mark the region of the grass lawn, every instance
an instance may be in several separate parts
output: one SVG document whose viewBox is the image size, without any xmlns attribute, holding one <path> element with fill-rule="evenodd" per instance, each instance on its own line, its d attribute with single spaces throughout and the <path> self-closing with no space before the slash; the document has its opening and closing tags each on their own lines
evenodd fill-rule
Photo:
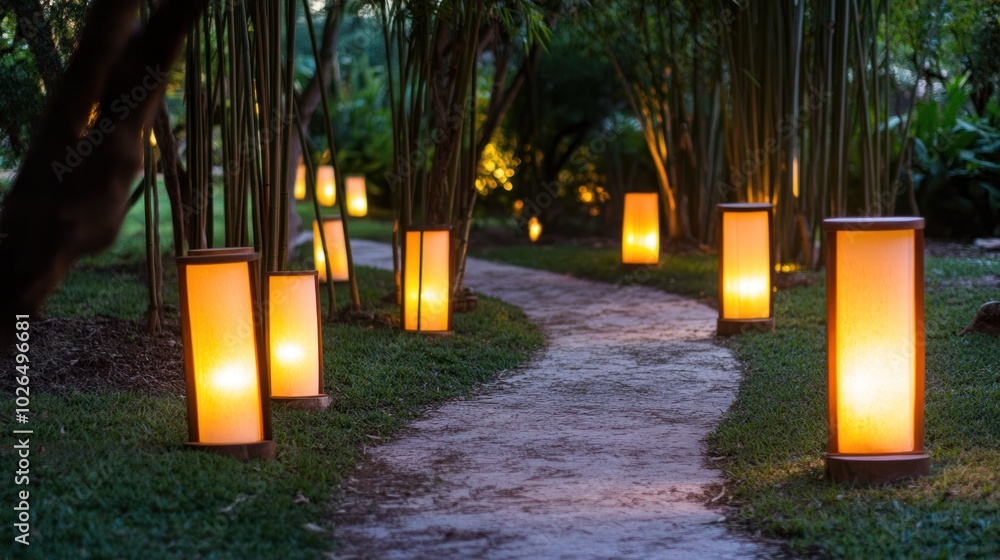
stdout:
<svg viewBox="0 0 1000 560">
<path fill-rule="evenodd" d="M 181 444 L 187 439 L 185 401 L 181 390 L 142 392 L 128 388 L 30 393 L 31 452 L 30 486 L 0 485 L 0 501 L 8 505 L 5 524 L 10 527 L 16 490 L 30 490 L 32 545 L 16 549 L 21 556 L 41 558 L 315 558 L 332 548 L 331 491 L 361 455 L 363 446 L 388 437 L 430 405 L 467 392 L 478 382 L 489 379 L 499 371 L 516 366 L 543 343 L 540 333 L 517 308 L 483 297 L 477 312 L 457 316 L 454 337 L 431 339 L 390 328 L 324 323 L 326 390 L 336 399 L 327 412 L 274 410 L 273 423 L 278 455 L 275 461 L 242 464 L 227 458 L 185 450 Z M 140 207 L 130 214 L 123 236 L 109 253 L 84 261 L 48 303 L 43 317 L 33 317 L 33 330 L 44 318 L 106 316 L 137 321 L 145 310 Z M 387 323 L 396 311 L 377 302 L 393 287 L 391 273 L 361 268 L 358 274 L 364 305 Z M 176 330 L 177 300 L 173 260 L 167 260 L 165 286 L 169 325 Z M 11 444 L 0 449 L 0 462 L 12 470 L 17 461 Z M 12 419 L 15 404 L 12 397 L 0 403 L 0 415 Z M 338 289 L 338 303 L 348 302 L 346 290 Z M 47 371 L 30 370 L 37 379 Z M 169 333 L 179 343 L 179 332 Z M 184 372 L 174 372 L 179 383 Z"/>
<path fill-rule="evenodd" d="M 717 300 L 718 282 L 715 255 L 696 254 L 662 257 L 659 266 L 643 266 L 626 271 L 621 265 L 621 253 L 618 247 L 603 247 L 597 248 L 581 245 L 512 245 L 473 249 L 472 256 L 527 267 L 539 268 L 612 283 L 646 285 L 667 291 L 710 301 Z"/>
<path fill-rule="evenodd" d="M 711 454 L 728 477 L 722 502 L 737 506 L 736 521 L 758 531 L 787 539 L 795 553 L 810 556 L 860 558 L 923 558 L 1000 557 L 1000 382 L 1000 340 L 982 335 L 955 337 L 983 302 L 1000 299 L 1000 258 L 928 258 L 926 264 L 926 444 L 933 460 L 931 477 L 887 486 L 853 487 L 831 484 L 823 478 L 823 456 L 826 446 L 825 276 L 820 272 L 812 286 L 779 291 L 775 301 L 776 333 L 744 335 L 725 342 L 740 360 L 744 372 L 737 399 L 709 440 Z M 618 250 L 581 247 L 516 246 L 481 250 L 476 256 L 612 282 L 627 282 L 633 274 L 618 268 Z M 717 266 L 713 256 L 665 257 L 660 268 L 649 271 L 643 283 L 672 292 L 699 297 L 715 294 Z"/>
</svg>

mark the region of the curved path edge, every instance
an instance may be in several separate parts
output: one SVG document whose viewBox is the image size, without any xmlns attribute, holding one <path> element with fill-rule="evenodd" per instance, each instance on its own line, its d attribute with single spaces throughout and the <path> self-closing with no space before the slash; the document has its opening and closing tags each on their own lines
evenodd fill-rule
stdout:
<svg viewBox="0 0 1000 560">
<path fill-rule="evenodd" d="M 721 473 L 707 466 L 704 441 L 733 400 L 739 380 L 738 364 L 730 352 L 713 341 L 716 311 L 695 301 L 641 286 L 619 287 L 547 272 L 469 259 L 466 286 L 522 308 L 544 331 L 549 346 L 519 368 L 486 385 L 467 399 L 447 402 L 411 424 L 397 440 L 367 449 L 368 457 L 346 485 L 335 520 L 338 558 L 426 559 L 614 558 L 618 559 L 771 558 L 782 555 L 778 546 L 726 529 L 723 510 L 706 507 L 708 486 L 723 481 Z M 387 244 L 353 240 L 356 264 L 391 269 L 391 250 Z"/>
</svg>

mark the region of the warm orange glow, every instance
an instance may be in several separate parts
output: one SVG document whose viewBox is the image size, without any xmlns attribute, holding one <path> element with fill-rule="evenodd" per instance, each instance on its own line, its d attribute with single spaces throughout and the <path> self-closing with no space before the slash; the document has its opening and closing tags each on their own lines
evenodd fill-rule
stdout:
<svg viewBox="0 0 1000 560">
<path fill-rule="evenodd" d="M 348 271 L 345 239 L 342 221 L 338 218 L 324 218 L 323 223 L 327 252 L 331 257 L 331 271 L 333 282 L 348 281 Z M 317 222 L 314 220 L 313 230 L 314 240 L 314 259 L 315 267 L 319 274 L 319 282 L 327 282 L 326 261 L 322 247 L 322 243 Z"/>
<path fill-rule="evenodd" d="M 429 231 L 407 231 L 405 240 L 404 293 L 404 329 L 432 332 L 450 331 L 450 282 L 451 278 L 450 231 L 444 230 L 431 230 Z"/>
<path fill-rule="evenodd" d="M 320 331 L 317 316 L 317 278 L 312 273 L 302 274 L 268 274 L 268 331 L 270 354 L 271 395 L 275 397 L 293 397 L 316 396 L 320 391 L 321 367 L 319 355 Z"/>
<path fill-rule="evenodd" d="M 188 344 L 192 363 L 194 388 L 188 395 L 196 399 L 198 442 L 218 444 L 255 442 L 263 439 L 262 415 L 253 306 L 254 299 L 248 262 L 196 264 L 196 256 L 185 267 L 182 309 L 190 326 Z"/>
<path fill-rule="evenodd" d="M 297 169 L 295 182 L 294 185 L 294 196 L 296 200 L 301 200 L 305 199 L 307 190 L 306 175 L 307 171 L 306 166 L 300 163 Z"/>
<path fill-rule="evenodd" d="M 366 188 L 365 177 L 358 175 L 345 177 L 348 216 L 361 217 L 366 216 L 368 209 Z"/>
<path fill-rule="evenodd" d="M 542 225 L 536 216 L 529 219 L 528 228 L 528 232 L 529 238 L 531 242 L 537 242 L 542 232 Z"/>
<path fill-rule="evenodd" d="M 625 193 L 622 241 L 622 263 L 627 264 L 656 264 L 659 260 L 659 222 L 658 199 L 657 193 Z"/>
<path fill-rule="evenodd" d="M 857 454 L 910 452 L 915 448 L 916 359 L 915 258 L 915 234 L 913 230 L 867 231 L 863 230 L 842 230 L 836 232 L 835 327 L 835 371 L 830 373 L 836 381 L 837 448 L 840 453 Z"/>
<path fill-rule="evenodd" d="M 336 202 L 336 184 L 334 170 L 332 166 L 328 165 L 318 166 L 316 184 L 318 202 L 322 206 L 333 206 Z"/>
<path fill-rule="evenodd" d="M 720 279 L 722 286 L 722 319 L 762 319 L 770 317 L 771 286 L 769 210 L 753 211 L 730 211 L 722 210 L 722 237 Z"/>
</svg>

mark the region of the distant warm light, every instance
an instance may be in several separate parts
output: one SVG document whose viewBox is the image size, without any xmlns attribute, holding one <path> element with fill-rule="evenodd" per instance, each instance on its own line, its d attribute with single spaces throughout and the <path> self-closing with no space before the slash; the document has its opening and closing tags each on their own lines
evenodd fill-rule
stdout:
<svg viewBox="0 0 1000 560">
<path fill-rule="evenodd" d="M 307 183 L 306 176 L 307 170 L 306 166 L 300 163 L 297 169 L 295 182 L 294 185 L 294 196 L 296 200 L 304 200 L 307 193 Z"/>
<path fill-rule="evenodd" d="M 320 205 L 330 207 L 336 203 L 336 185 L 334 169 L 331 165 L 323 165 L 318 167 L 316 184 L 317 194 L 317 198 Z"/>
<path fill-rule="evenodd" d="M 338 218 L 332 217 L 323 218 L 323 230 L 325 237 L 327 252 L 331 257 L 331 274 L 334 282 L 348 281 L 348 271 L 345 238 L 342 221 Z M 313 227 L 314 243 L 314 260 L 315 268 L 318 272 L 320 282 L 327 282 L 326 261 L 318 224 L 314 219 Z"/>
<path fill-rule="evenodd" d="M 792 187 L 793 196 L 798 199 L 799 195 L 799 166 L 798 159 L 796 156 L 792 161 L 791 171 Z"/>
<path fill-rule="evenodd" d="M 528 228 L 528 232 L 529 238 L 531 242 L 537 242 L 542 232 L 542 225 L 536 216 L 529 219 Z"/>
<path fill-rule="evenodd" d="M 622 263 L 627 264 L 656 264 L 659 260 L 659 218 L 658 193 L 625 193 L 622 241 Z"/>
<path fill-rule="evenodd" d="M 348 215 L 356 217 L 362 217 L 367 215 L 368 207 L 365 177 L 360 175 L 352 175 L 345 178 Z"/>
</svg>

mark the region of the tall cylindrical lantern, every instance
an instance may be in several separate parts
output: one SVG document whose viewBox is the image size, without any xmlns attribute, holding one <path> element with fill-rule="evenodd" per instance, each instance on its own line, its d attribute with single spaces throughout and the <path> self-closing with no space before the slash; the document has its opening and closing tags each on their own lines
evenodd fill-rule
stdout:
<svg viewBox="0 0 1000 560">
<path fill-rule="evenodd" d="M 330 272 L 334 282 L 348 281 L 348 270 L 346 248 L 343 224 L 339 217 L 323 217 L 322 223 L 326 246 L 326 252 L 330 257 Z M 320 282 L 327 282 L 326 256 L 323 250 L 322 239 L 319 229 L 319 223 L 314 220 L 313 228 L 314 240 L 314 262 Z"/>
<path fill-rule="evenodd" d="M 930 460 L 923 447 L 924 380 L 923 279 L 923 218 L 832 218 L 823 221 L 827 254 L 827 312 L 829 437 L 826 470 L 829 478 L 836 481 L 879 483 L 928 474 Z"/>
<path fill-rule="evenodd" d="M 624 200 L 624 210 L 622 236 L 622 263 L 626 265 L 649 265 L 658 263 L 660 250 L 658 193 L 626 193 Z"/>
<path fill-rule="evenodd" d="M 404 330 L 433 334 L 449 334 L 452 330 L 452 279 L 454 275 L 451 236 L 451 228 L 447 226 L 408 229 L 404 235 L 403 254 L 404 263 L 403 278 L 402 319 Z"/>
<path fill-rule="evenodd" d="M 345 185 L 348 215 L 355 217 L 362 217 L 367 215 L 368 208 L 365 177 L 362 175 L 352 175 L 345 177 Z"/>
<path fill-rule="evenodd" d="M 336 183 L 334 169 L 332 165 L 322 165 L 317 168 L 316 186 L 318 203 L 322 206 L 333 206 L 336 202 Z"/>
<path fill-rule="evenodd" d="M 307 190 L 306 174 L 307 172 L 306 166 L 300 163 L 297 168 L 296 176 L 294 186 L 294 198 L 297 200 L 304 200 L 306 196 Z"/>
<path fill-rule="evenodd" d="M 330 403 L 330 397 L 324 393 L 322 346 L 318 273 L 314 270 L 306 271 L 271 272 L 266 274 L 265 295 L 267 314 L 266 320 L 271 396 L 272 401 L 290 408 L 305 409 L 325 409 Z"/>
<path fill-rule="evenodd" d="M 721 335 L 733 335 L 748 331 L 773 331 L 775 324 L 773 316 L 773 279 L 774 269 L 772 239 L 771 235 L 773 208 L 769 203 L 735 203 L 717 205 L 721 227 L 721 238 L 719 252 L 719 314 L 716 331 Z"/>
<path fill-rule="evenodd" d="M 271 433 L 269 389 L 260 311 L 259 254 L 243 249 L 208 249 L 177 259 L 186 378 L 189 439 L 188 446 L 235 457 L 242 460 L 274 457 L 275 448 Z"/>
</svg>

